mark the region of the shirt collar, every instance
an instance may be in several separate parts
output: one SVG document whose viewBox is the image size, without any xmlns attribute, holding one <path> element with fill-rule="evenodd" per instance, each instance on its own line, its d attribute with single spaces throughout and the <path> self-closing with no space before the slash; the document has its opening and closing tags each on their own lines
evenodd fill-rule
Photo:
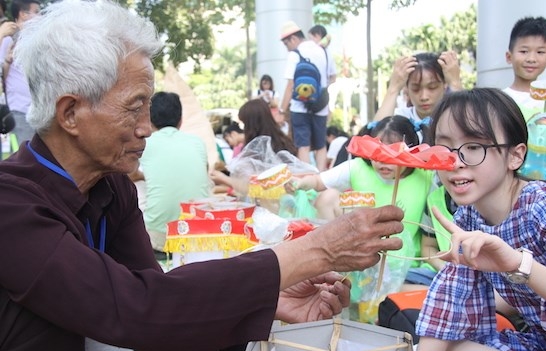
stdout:
<svg viewBox="0 0 546 351">
<path fill-rule="evenodd" d="M 75 214 L 79 213 L 83 210 L 87 212 L 84 208 L 88 205 L 96 211 L 104 212 L 113 199 L 113 192 L 106 176 L 99 180 L 89 191 L 88 197 L 84 196 L 73 183 L 40 164 L 24 144 L 19 151 L 22 160 L 27 163 L 32 164 L 32 168 L 36 168 L 36 172 L 39 178 L 33 179 L 47 190 L 61 197 L 64 203 L 68 205 Z M 32 148 L 42 156 L 59 167 L 61 166 L 41 138 L 36 134 L 30 142 Z"/>
</svg>

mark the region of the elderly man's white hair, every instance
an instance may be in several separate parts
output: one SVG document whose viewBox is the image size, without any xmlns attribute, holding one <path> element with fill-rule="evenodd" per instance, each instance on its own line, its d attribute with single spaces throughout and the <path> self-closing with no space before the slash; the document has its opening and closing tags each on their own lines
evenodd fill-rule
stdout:
<svg viewBox="0 0 546 351">
<path fill-rule="evenodd" d="M 152 23 L 110 1 L 101 0 L 97 1 L 65 0 L 50 5 L 38 16 L 27 22 L 18 37 L 14 53 L 15 59 L 23 68 L 30 85 L 32 101 L 27 117 L 28 123 L 40 133 L 48 129 L 54 116 L 57 98 L 65 94 L 74 94 L 87 98 L 94 104 L 100 101 L 101 97 L 117 82 L 119 62 L 135 51 L 141 52 L 152 58 L 163 46 Z"/>
</svg>

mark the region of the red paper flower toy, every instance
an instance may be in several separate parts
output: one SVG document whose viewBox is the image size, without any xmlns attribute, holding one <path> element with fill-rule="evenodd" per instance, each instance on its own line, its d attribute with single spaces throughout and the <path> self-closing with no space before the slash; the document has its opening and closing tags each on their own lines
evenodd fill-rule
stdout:
<svg viewBox="0 0 546 351">
<path fill-rule="evenodd" d="M 348 152 L 356 156 L 383 163 L 414 168 L 420 168 L 432 170 L 453 170 L 456 159 L 456 155 L 446 148 L 441 146 L 430 146 L 427 144 L 421 144 L 413 147 L 409 147 L 403 142 L 399 142 L 391 144 L 383 144 L 379 139 L 366 135 L 364 136 L 356 136 L 352 138 L 347 148 Z"/>
</svg>

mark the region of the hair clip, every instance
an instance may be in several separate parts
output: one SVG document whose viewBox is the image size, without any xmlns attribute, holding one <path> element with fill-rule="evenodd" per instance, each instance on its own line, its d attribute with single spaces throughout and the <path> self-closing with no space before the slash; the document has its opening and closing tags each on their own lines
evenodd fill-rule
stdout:
<svg viewBox="0 0 546 351">
<path fill-rule="evenodd" d="M 427 117 L 423 119 L 418 121 L 413 119 L 410 119 L 410 120 L 414 127 L 414 130 L 417 132 L 421 130 L 423 125 L 427 126 L 429 125 L 431 121 L 431 117 Z"/>
<path fill-rule="evenodd" d="M 373 129 L 378 125 L 378 121 L 371 121 L 373 122 L 369 122 L 366 127 L 369 130 Z"/>
</svg>

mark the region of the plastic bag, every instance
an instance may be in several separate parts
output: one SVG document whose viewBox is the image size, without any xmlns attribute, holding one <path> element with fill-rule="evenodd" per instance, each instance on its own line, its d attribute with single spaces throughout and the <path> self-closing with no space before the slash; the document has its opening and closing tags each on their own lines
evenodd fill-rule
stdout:
<svg viewBox="0 0 546 351">
<path fill-rule="evenodd" d="M 240 154 L 233 158 L 228 167 L 231 176 L 241 179 L 248 180 L 251 175 L 257 175 L 273 167 L 283 163 L 287 165 L 292 174 L 313 173 L 318 173 L 318 169 L 312 165 L 302 161 L 284 149 L 275 154 L 271 146 L 271 138 L 268 136 L 258 136 L 246 145 L 243 149 Z"/>
<path fill-rule="evenodd" d="M 279 216 L 286 218 L 301 218 L 314 219 L 317 215 L 317 209 L 312 205 L 317 196 L 317 192 L 314 190 L 298 190 L 293 194 L 286 194 L 280 198 Z"/>
<path fill-rule="evenodd" d="M 381 261 L 366 270 L 360 271 L 350 272 L 347 277 L 352 281 L 351 296 L 351 302 L 348 311 L 349 314 L 348 319 L 359 322 L 375 324 L 378 318 L 378 309 L 379 305 L 389 293 L 398 292 L 403 284 L 412 261 L 408 259 L 404 259 L 387 256 L 386 263 L 381 285 L 379 291 L 377 288 Z"/>
</svg>

